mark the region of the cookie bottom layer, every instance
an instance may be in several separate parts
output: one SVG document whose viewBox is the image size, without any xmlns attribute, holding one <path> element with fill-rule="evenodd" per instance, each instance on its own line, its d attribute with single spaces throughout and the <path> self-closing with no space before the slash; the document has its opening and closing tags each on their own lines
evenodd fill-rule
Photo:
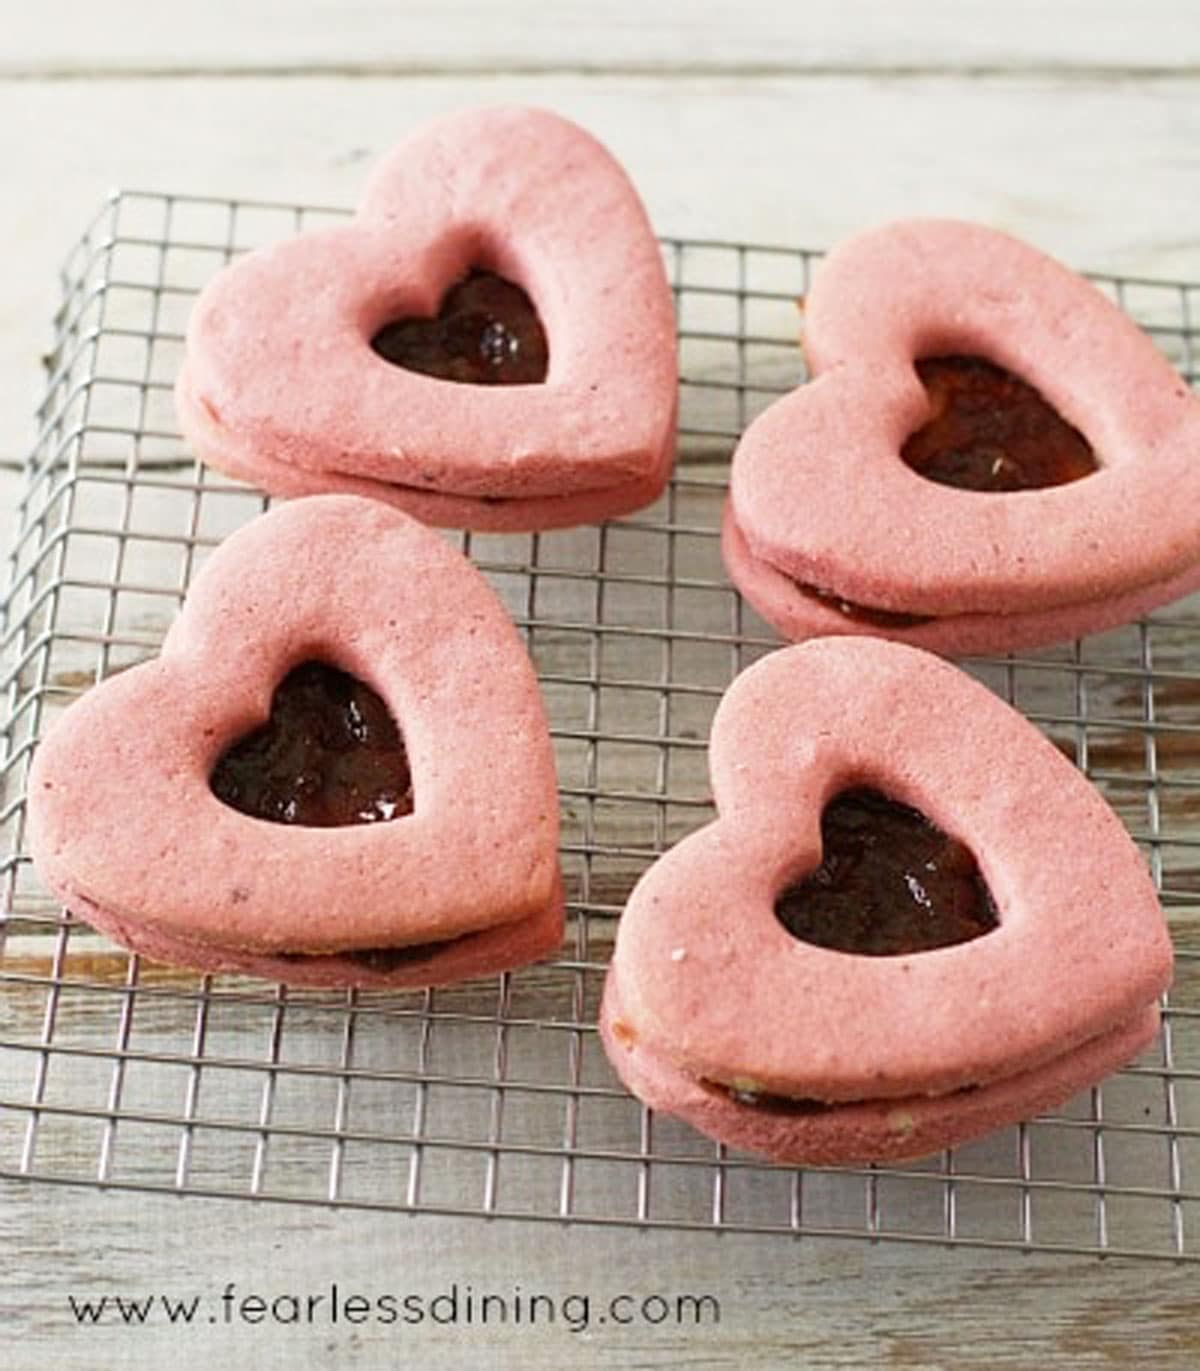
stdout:
<svg viewBox="0 0 1200 1371">
<path fill-rule="evenodd" d="M 883 637 L 941 653 L 990 653 L 1032 648 L 1099 632 L 1134 620 L 1155 608 L 1200 589 L 1200 563 L 1190 567 L 1175 577 L 1104 599 L 1031 612 L 1004 614 L 953 614 L 908 626 L 888 627 L 852 619 L 752 552 L 727 500 L 723 516 L 721 540 L 722 558 L 731 580 L 752 607 L 780 633 L 793 642 L 828 635 L 862 635 Z"/>
<path fill-rule="evenodd" d="M 428 525 L 491 532 L 537 531 L 595 523 L 637 511 L 656 500 L 665 488 L 673 465 L 675 424 L 671 424 L 666 445 L 646 477 L 606 488 L 553 496 L 471 497 L 333 471 L 313 471 L 257 453 L 246 455 L 201 406 L 193 401 L 182 378 L 175 391 L 177 412 L 193 451 L 206 463 L 235 478 L 255 485 L 268 493 L 289 497 L 331 493 L 354 494 L 387 502 Z"/>
<path fill-rule="evenodd" d="M 68 908 L 99 931 L 134 952 L 160 962 L 191 968 L 207 973 L 233 973 L 263 978 L 296 986 L 322 988 L 406 989 L 438 986 L 510 970 L 559 950 L 565 925 L 561 882 L 553 902 L 537 914 L 445 941 L 384 949 L 364 949 L 356 956 L 349 952 L 316 955 L 259 952 L 183 939 L 106 912 L 78 894 L 65 900 Z M 371 966 L 371 956 L 377 956 L 380 964 Z"/>
<path fill-rule="evenodd" d="M 781 1162 L 808 1165 L 850 1165 L 915 1159 L 963 1143 L 1058 1106 L 1132 1059 L 1154 1039 L 1160 1023 L 1157 1004 L 1041 1067 L 983 1085 L 940 1096 L 918 1096 L 830 1105 L 799 1101 L 796 1108 L 739 1103 L 724 1090 L 691 1077 L 671 1061 L 640 1044 L 629 1026 L 622 1024 L 611 970 L 605 985 L 599 1020 L 600 1036 L 609 1059 L 628 1090 L 652 1108 L 680 1118 L 714 1140 Z"/>
</svg>

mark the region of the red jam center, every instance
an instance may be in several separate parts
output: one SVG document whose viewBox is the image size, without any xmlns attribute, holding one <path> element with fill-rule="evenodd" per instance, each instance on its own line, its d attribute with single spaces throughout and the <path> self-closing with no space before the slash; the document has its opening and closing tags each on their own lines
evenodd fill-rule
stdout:
<svg viewBox="0 0 1200 1371">
<path fill-rule="evenodd" d="M 546 337 L 533 302 L 520 287 L 489 271 L 473 270 L 448 291 L 435 318 L 403 318 L 386 323 L 371 339 L 371 346 L 378 355 L 397 366 L 448 381 L 473 384 L 534 384 L 544 382 L 549 359 Z"/>
<path fill-rule="evenodd" d="M 984 492 L 1009 492 L 1059 485 L 1078 480 L 1098 470 L 1094 455 L 1086 439 L 1054 410 L 1038 391 L 1004 369 L 978 357 L 946 356 L 918 360 L 915 368 L 928 393 L 932 409 L 930 419 L 907 439 L 900 456 L 919 475 L 940 484 Z"/>
<path fill-rule="evenodd" d="M 992 897 L 968 848 L 939 829 L 920 812 L 867 788 L 843 791 L 826 806 L 821 822 L 823 860 L 817 869 L 785 889 L 776 901 L 775 914 L 794 937 L 825 948 L 862 955 L 905 955 L 960 943 L 981 936 L 997 926 L 998 918 Z"/>
<path fill-rule="evenodd" d="M 405 746 L 398 728 L 383 700 L 359 679 L 323 663 L 312 660 L 295 667 L 275 690 L 268 721 L 233 744 L 218 760 L 209 778 L 212 791 L 226 804 L 254 818 L 312 828 L 385 821 L 405 816 L 413 811 L 413 787 Z"/>
</svg>

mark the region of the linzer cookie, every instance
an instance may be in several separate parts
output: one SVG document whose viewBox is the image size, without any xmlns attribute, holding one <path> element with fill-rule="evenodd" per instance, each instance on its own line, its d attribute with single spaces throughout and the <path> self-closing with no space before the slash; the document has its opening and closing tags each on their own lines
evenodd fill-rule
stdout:
<svg viewBox="0 0 1200 1371">
<path fill-rule="evenodd" d="M 990 651 L 1037 645 L 1111 627 L 1200 587 L 1200 401 L 1147 337 L 1095 287 L 1029 246 L 987 228 L 950 221 L 910 221 L 864 233 L 837 248 L 818 271 L 804 308 L 804 347 L 813 380 L 777 401 L 746 430 L 734 457 L 722 542 L 726 568 L 743 594 L 782 634 L 795 639 L 825 634 L 878 634 L 945 652 Z"/>
<path fill-rule="evenodd" d="M 175 400 L 182 431 L 205 462 L 278 494 L 349 491 L 388 501 L 426 522 L 485 529 L 532 529 L 595 521 L 651 503 L 665 485 L 673 462 L 677 373 L 673 305 L 660 251 L 641 203 L 624 171 L 593 137 L 559 116 L 530 108 L 489 108 L 458 114 L 431 124 L 397 147 L 376 169 L 354 220 L 251 253 L 222 271 L 203 291 L 191 315 Z"/>
<path fill-rule="evenodd" d="M 621 920 L 601 1010 L 602 1041 L 619 1075 L 642 1100 L 730 1144 L 796 1163 L 833 1164 L 916 1157 L 1054 1107 L 1133 1057 L 1154 1038 L 1173 959 L 1169 937 L 1146 866 L 1118 818 L 1091 784 L 1039 732 L 988 690 L 938 657 L 877 639 L 824 638 L 771 654 L 737 679 L 717 710 L 709 754 L 718 818 L 660 857 L 636 886 Z"/>
<path fill-rule="evenodd" d="M 553 755 L 533 667 L 503 607 L 475 568 L 440 537 L 398 511 L 350 496 L 326 496 L 287 504 L 240 530 L 218 549 L 197 578 L 158 658 L 113 677 L 84 695 L 56 722 L 36 752 L 29 781 L 29 846 L 40 875 L 67 907 L 136 952 L 210 971 L 240 971 L 302 985 L 424 986 L 511 967 L 558 947 L 564 917 L 557 854 L 558 806 Z"/>
</svg>

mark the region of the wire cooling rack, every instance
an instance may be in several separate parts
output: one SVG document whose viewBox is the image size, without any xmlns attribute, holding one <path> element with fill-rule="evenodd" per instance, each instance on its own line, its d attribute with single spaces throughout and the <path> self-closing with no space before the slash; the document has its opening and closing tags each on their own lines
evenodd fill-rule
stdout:
<svg viewBox="0 0 1200 1371">
<path fill-rule="evenodd" d="M 667 495 L 637 516 L 607 525 L 532 536 L 456 536 L 493 582 L 524 632 L 544 685 L 560 769 L 569 927 L 560 959 L 490 980 L 426 993 L 299 993 L 249 979 L 201 976 L 135 958 L 67 916 L 41 888 L 24 851 L 24 784 L 40 730 L 89 685 L 151 655 L 212 546 L 266 506 L 263 496 L 205 470 L 185 452 L 169 403 L 187 313 L 197 288 L 233 253 L 342 216 L 342 211 L 125 192 L 106 204 L 67 261 L 38 441 L 28 465 L 5 606 L 0 1011 L 0 1174 L 48 1182 L 394 1210 L 787 1235 L 831 1235 L 1065 1252 L 1200 1260 L 1200 596 L 1123 629 L 1044 653 L 963 664 L 1041 726 L 1104 790 L 1145 852 L 1168 908 L 1180 958 L 1161 1038 L 1140 1060 L 1056 1113 L 918 1164 L 830 1171 L 776 1167 L 725 1149 L 630 1099 L 606 1065 L 593 1024 L 616 919 L 631 885 L 654 856 L 710 816 L 704 740 L 719 696 L 735 674 L 778 642 L 725 581 L 716 536 L 729 451 L 748 419 L 802 378 L 795 301 L 806 290 L 811 253 L 668 239 L 663 245 L 679 308 L 682 377 L 680 467 Z M 1100 280 L 1194 383 L 1200 286 Z"/>
</svg>

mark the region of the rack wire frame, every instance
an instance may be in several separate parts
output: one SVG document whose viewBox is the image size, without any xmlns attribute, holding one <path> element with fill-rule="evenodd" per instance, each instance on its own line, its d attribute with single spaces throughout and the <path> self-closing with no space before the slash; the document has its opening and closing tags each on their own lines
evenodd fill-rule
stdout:
<svg viewBox="0 0 1200 1371">
<path fill-rule="evenodd" d="M 1105 792 L 1146 854 L 1177 938 L 1178 970 L 1159 1041 L 1135 1063 L 1055 1113 L 920 1163 L 832 1170 L 783 1168 L 714 1144 L 627 1096 L 604 1059 L 593 1025 L 615 922 L 631 885 L 657 854 L 711 816 L 704 748 L 713 709 L 731 678 L 779 642 L 726 582 L 716 537 L 729 453 L 750 418 L 803 378 L 795 311 L 816 253 L 677 238 L 662 243 L 678 306 L 681 371 L 680 465 L 657 505 L 610 525 L 537 535 L 449 535 L 489 576 L 523 632 L 542 679 L 560 770 L 569 926 L 559 958 L 490 980 L 424 993 L 311 992 L 158 966 L 116 947 L 57 906 L 38 883 L 23 846 L 26 768 L 41 731 L 83 689 L 152 654 L 210 548 L 269 503 L 256 491 L 207 471 L 182 445 L 169 399 L 195 291 L 234 253 L 344 217 L 344 210 L 125 191 L 110 197 L 66 261 L 36 445 L 26 466 L 0 640 L 5 716 L 0 788 L 0 1175 L 51 1183 L 412 1212 L 808 1237 L 819 1235 L 1076 1254 L 1200 1261 L 1200 596 L 1120 630 L 1039 653 L 962 664 L 1036 722 Z M 1200 285 L 1094 277 L 1196 384 Z"/>
</svg>

